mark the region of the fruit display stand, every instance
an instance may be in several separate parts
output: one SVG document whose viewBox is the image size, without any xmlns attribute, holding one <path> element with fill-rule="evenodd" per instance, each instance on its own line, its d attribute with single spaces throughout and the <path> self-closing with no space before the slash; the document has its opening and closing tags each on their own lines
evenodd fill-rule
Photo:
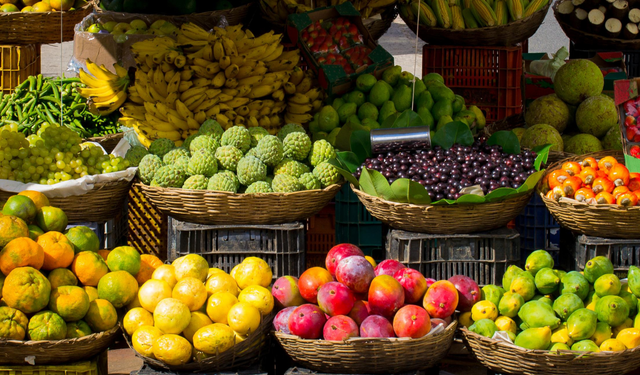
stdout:
<svg viewBox="0 0 640 375">
<path fill-rule="evenodd" d="M 40 58 L 40 48 L 39 44 L 27 44 L 25 45 L 4 45 L 0 46 L 0 93 L 8 96 L 18 85 L 26 80 L 30 76 L 39 74 L 41 69 Z M 7 103 L 1 102 L 0 103 L 4 103 L 0 107 L 4 107 Z"/>
<path fill-rule="evenodd" d="M 47 375 L 51 375 L 63 373 L 69 375 L 108 375 L 108 353 L 105 349 L 102 353 L 91 358 L 75 362 L 58 365 L 32 365 L 28 364 L 24 365 L 0 365 L 0 373 L 4 375 L 33 375 L 38 374 Z"/>
</svg>

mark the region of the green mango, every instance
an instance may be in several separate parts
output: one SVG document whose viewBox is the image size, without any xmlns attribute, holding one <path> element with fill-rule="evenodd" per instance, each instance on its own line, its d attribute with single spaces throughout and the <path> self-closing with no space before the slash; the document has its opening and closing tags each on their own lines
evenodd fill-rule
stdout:
<svg viewBox="0 0 640 375">
<path fill-rule="evenodd" d="M 562 280 L 562 279 L 567 272 L 566 272 L 562 270 L 555 269 L 553 270 L 556 275 L 557 275 L 560 280 Z"/>
<path fill-rule="evenodd" d="M 438 73 L 427 73 L 423 78 L 424 83 L 428 86 L 429 82 L 433 82 L 440 83 L 444 85 L 445 82 L 443 77 Z"/>
<path fill-rule="evenodd" d="M 595 312 L 585 308 L 581 308 L 572 313 L 567 320 L 567 328 L 572 339 L 576 341 L 588 339 L 595 333 L 597 326 L 597 316 Z"/>
<path fill-rule="evenodd" d="M 600 298 L 596 304 L 596 313 L 599 321 L 608 323 L 612 327 L 616 327 L 624 323 L 629 316 L 629 307 L 625 300 L 618 296 L 613 296 L 609 295 Z"/>
<path fill-rule="evenodd" d="M 462 110 L 465 105 L 465 100 L 462 96 L 458 95 L 455 95 L 455 98 L 453 102 L 452 103 L 452 109 L 454 114 L 456 114 Z"/>
<path fill-rule="evenodd" d="M 549 268 L 553 269 L 554 265 L 554 261 L 551 255 L 547 251 L 543 250 L 536 250 L 530 254 L 527 258 L 525 262 L 525 270 L 529 271 L 534 277 L 538 271 L 544 268 Z"/>
<path fill-rule="evenodd" d="M 407 86 L 412 86 L 414 78 L 416 77 L 411 73 L 406 71 L 404 71 L 400 73 L 400 75 L 397 84 L 392 86 L 398 86 L 402 85 Z"/>
<path fill-rule="evenodd" d="M 525 271 L 515 265 L 510 265 L 507 269 L 503 276 L 502 281 L 502 287 L 509 291 L 511 283 L 514 278 Z"/>
<path fill-rule="evenodd" d="M 599 297 L 603 297 L 609 295 L 618 295 L 621 290 L 621 283 L 619 279 L 616 275 L 612 274 L 606 274 L 601 276 L 595 281 L 594 285 L 594 289 L 596 293 Z"/>
<path fill-rule="evenodd" d="M 400 66 L 393 66 L 384 71 L 382 75 L 382 80 L 383 80 L 387 83 L 392 86 L 395 86 L 400 78 L 400 74 L 402 73 L 402 67 Z"/>
<path fill-rule="evenodd" d="M 596 330 L 594 334 L 590 338 L 595 344 L 599 346 L 606 340 L 612 338 L 612 329 L 610 325 L 604 322 L 598 322 L 596 326 Z"/>
<path fill-rule="evenodd" d="M 470 127 L 472 126 L 475 120 L 475 115 L 472 111 L 464 110 L 464 109 L 456 113 L 454 117 L 454 121 L 460 121 L 465 123 Z"/>
<path fill-rule="evenodd" d="M 473 323 L 469 328 L 469 330 L 485 337 L 492 338 L 495 333 L 498 329 L 493 320 L 489 319 L 482 319 Z"/>
<path fill-rule="evenodd" d="M 594 283 L 599 277 L 605 274 L 613 274 L 613 266 L 611 262 L 607 257 L 601 256 L 597 256 L 586 263 L 584 270 L 584 276 L 586 280 L 590 283 Z"/>
<path fill-rule="evenodd" d="M 369 130 L 373 129 L 377 129 L 381 127 L 379 123 L 377 121 L 370 118 L 366 118 L 361 121 L 362 126 L 368 128 Z"/>
<path fill-rule="evenodd" d="M 452 101 L 446 100 L 436 101 L 431 110 L 431 112 L 435 120 L 438 121 L 442 117 L 447 116 L 451 118 L 453 114 L 452 107 Z"/>
<path fill-rule="evenodd" d="M 434 105 L 434 101 L 430 93 L 430 92 L 425 90 L 416 97 L 416 101 L 415 103 L 417 110 L 424 108 L 430 111 Z"/>
<path fill-rule="evenodd" d="M 560 319 L 556 317 L 555 313 L 551 306 L 543 302 L 537 301 L 529 301 L 523 305 L 518 314 L 522 321 L 532 328 L 547 326 L 553 329 L 557 328 L 561 323 Z"/>
<path fill-rule="evenodd" d="M 433 117 L 431 114 L 430 110 L 426 108 L 420 107 L 417 112 L 426 126 L 427 126 L 431 129 L 435 128 L 435 122 Z"/>
<path fill-rule="evenodd" d="M 512 280 L 510 288 L 510 292 L 519 294 L 524 298 L 525 302 L 531 300 L 534 296 L 536 291 L 534 278 L 531 274 L 527 272 L 523 272 L 517 276 Z"/>
<path fill-rule="evenodd" d="M 380 109 L 378 119 L 378 123 L 382 125 L 387 117 L 388 117 L 396 113 L 397 113 L 394 103 L 395 102 L 389 101 L 385 101 L 382 105 Z"/>
<path fill-rule="evenodd" d="M 547 349 L 550 345 L 551 333 L 551 329 L 548 327 L 541 327 L 537 328 L 529 328 L 518 334 L 514 343 L 518 346 L 522 347 L 526 349 L 535 350 L 543 350 Z"/>
<path fill-rule="evenodd" d="M 364 93 L 366 93 L 370 91 L 373 86 L 377 81 L 377 80 L 374 75 L 368 74 L 361 74 L 356 80 L 356 86 L 358 90 Z"/>
<path fill-rule="evenodd" d="M 628 291 L 624 288 L 623 287 L 619 294 L 620 297 L 624 299 L 627 303 L 629 307 L 629 309 L 630 315 L 634 315 L 636 313 L 637 309 L 638 300 L 636 296 L 632 293 Z"/>
<path fill-rule="evenodd" d="M 379 115 L 379 112 L 377 107 L 371 103 L 367 102 L 361 105 L 358 109 L 357 113 L 360 120 L 364 120 L 365 118 L 369 118 L 373 120 L 377 120 Z"/>
<path fill-rule="evenodd" d="M 501 299 L 504 293 L 498 286 L 490 284 L 485 286 L 481 289 L 481 300 L 486 300 L 492 302 L 496 306 L 498 306 Z"/>
<path fill-rule="evenodd" d="M 406 110 L 411 108 L 412 102 L 412 90 L 408 86 L 402 85 L 398 85 L 398 86 L 393 95 L 392 100 L 394 103 L 395 107 L 398 112 L 402 112 Z"/>
<path fill-rule="evenodd" d="M 572 313 L 579 309 L 585 308 L 583 301 L 575 294 L 571 293 L 567 293 L 560 296 L 554 301 L 553 305 L 553 309 L 558 316 L 564 321 L 566 321 Z"/>
<path fill-rule="evenodd" d="M 380 107 L 387 101 L 391 98 L 391 93 L 388 85 L 383 81 L 378 81 L 372 88 L 369 93 L 368 101 L 375 105 L 376 107 Z"/>
<path fill-rule="evenodd" d="M 537 301 L 542 302 L 552 307 L 554 302 L 550 295 L 547 295 L 537 294 L 529 301 Z"/>
<path fill-rule="evenodd" d="M 556 352 L 562 350 L 571 350 L 571 349 L 567 344 L 561 343 L 553 343 L 549 349 L 549 351 L 554 352 Z"/>
<path fill-rule="evenodd" d="M 342 98 L 335 98 L 332 103 L 331 105 L 337 112 L 341 106 L 345 103 L 345 100 Z"/>
<path fill-rule="evenodd" d="M 436 132 L 437 131 L 441 129 L 447 124 L 453 121 L 453 119 L 449 116 L 442 116 L 442 118 L 441 116 L 437 122 L 436 128 Z"/>
<path fill-rule="evenodd" d="M 357 105 L 354 103 L 345 103 L 337 110 L 339 117 L 341 125 L 342 124 L 346 123 L 348 118 L 352 116 L 356 115 L 357 109 Z"/>
<path fill-rule="evenodd" d="M 536 287 L 540 293 L 545 294 L 549 294 L 553 293 L 557 290 L 560 283 L 560 279 L 557 275 L 552 268 L 541 268 L 536 274 L 534 279 Z"/>
<path fill-rule="evenodd" d="M 345 101 L 348 103 L 353 103 L 357 105 L 355 106 L 360 106 L 366 102 L 366 97 L 364 93 L 360 91 L 356 90 L 355 90 L 345 95 Z"/>
<path fill-rule="evenodd" d="M 413 91 L 413 95 L 417 98 L 420 94 L 426 91 L 426 86 L 422 80 L 416 78 L 415 82 L 410 85 Z"/>
<path fill-rule="evenodd" d="M 576 271 L 571 271 L 564 276 L 561 281 L 562 283 L 561 294 L 572 293 L 577 294 L 580 299 L 584 300 L 588 296 L 589 290 L 589 284 L 583 275 Z"/>
<path fill-rule="evenodd" d="M 504 294 L 499 303 L 498 308 L 501 315 L 506 316 L 512 318 L 518 315 L 518 312 L 525 302 L 521 295 L 515 293 L 511 293 L 509 292 Z"/>
<path fill-rule="evenodd" d="M 589 340 L 582 340 L 575 343 L 571 346 L 571 350 L 573 351 L 586 352 L 600 352 L 600 348 L 593 341 Z"/>
<path fill-rule="evenodd" d="M 633 265 L 629 267 L 628 278 L 628 286 L 630 291 L 638 298 L 640 298 L 640 269 L 636 266 Z"/>
<path fill-rule="evenodd" d="M 443 85 L 439 85 L 435 85 L 427 86 L 428 91 L 430 92 L 434 101 L 437 102 L 443 100 L 447 100 L 451 102 L 455 101 L 455 95 L 453 91 L 447 87 Z"/>
</svg>

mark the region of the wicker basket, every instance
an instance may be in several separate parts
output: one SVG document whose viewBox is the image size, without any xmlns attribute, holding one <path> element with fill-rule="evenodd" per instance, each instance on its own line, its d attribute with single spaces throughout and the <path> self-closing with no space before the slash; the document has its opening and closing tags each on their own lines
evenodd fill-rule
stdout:
<svg viewBox="0 0 640 375">
<path fill-rule="evenodd" d="M 20 12 L 0 13 L 0 38 L 4 44 L 48 44 L 72 41 L 74 37 L 74 27 L 77 23 L 81 22 L 84 17 L 91 13 L 96 0 L 89 0 L 82 8 L 74 11 L 58 12 Z"/>
<path fill-rule="evenodd" d="M 269 336 L 275 314 L 273 313 L 262 317 L 261 323 L 256 331 L 250 334 L 244 341 L 237 343 L 230 349 L 224 352 L 199 361 L 192 362 L 182 365 L 177 366 L 169 365 L 159 360 L 140 355 L 134 348 L 131 341 L 131 337 L 123 330 L 123 335 L 128 345 L 135 353 L 135 355 L 143 360 L 145 364 L 157 370 L 164 371 L 171 373 L 183 373 L 204 372 L 211 373 L 214 371 L 218 372 L 224 370 L 247 368 L 261 361 L 269 349 L 267 344 L 269 341 Z"/>
<path fill-rule="evenodd" d="M 400 15 L 410 29 L 415 33 L 418 28 L 418 36 L 428 44 L 437 45 L 482 46 L 513 46 L 525 41 L 535 33 L 542 23 L 550 6 L 548 5 L 528 17 L 505 25 L 489 27 L 458 30 L 440 28 L 428 27 L 421 25 L 417 27 L 415 20 Z"/>
<path fill-rule="evenodd" d="M 95 142 L 101 145 L 105 150 L 107 154 L 111 153 L 123 137 L 123 133 L 117 133 L 115 134 L 110 134 L 105 136 L 99 137 L 94 137 L 88 138 L 83 141 Z"/>
<path fill-rule="evenodd" d="M 557 21 L 568 38 L 577 45 L 584 46 L 595 49 L 604 49 L 608 51 L 625 50 L 633 50 L 640 49 L 640 39 L 626 40 L 628 39 L 615 39 L 596 34 L 589 33 L 575 28 L 566 22 L 558 12 L 558 5 L 563 1 L 557 1 L 554 5 L 554 13 Z"/>
<path fill-rule="evenodd" d="M 533 190 L 496 202 L 473 204 L 416 205 L 412 204 L 392 202 L 368 194 L 350 185 L 353 191 L 371 215 L 394 228 L 414 232 L 437 234 L 464 234 L 490 230 L 503 227 L 510 221 L 520 214 L 529 201 L 534 191 Z"/>
<path fill-rule="evenodd" d="M 62 209 L 67 216 L 69 223 L 97 222 L 100 223 L 105 222 L 117 216 L 118 213 L 122 211 L 125 199 L 127 196 L 131 181 L 121 180 L 113 182 L 104 182 L 94 184 L 94 188 L 86 193 L 81 195 L 77 195 L 61 198 L 49 198 L 50 205 Z M 0 201 L 4 201 L 15 193 L 0 190 Z"/>
<path fill-rule="evenodd" d="M 135 185 L 140 188 L 147 199 L 164 213 L 179 220 L 193 223 L 213 225 L 266 224 L 278 224 L 302 220 L 312 216 L 323 208 L 340 190 L 341 184 L 335 184 L 321 190 L 309 190 L 291 193 L 239 194 L 227 192 L 200 190 L 191 190 L 176 188 L 158 188 L 139 183 Z"/>
<path fill-rule="evenodd" d="M 343 342 L 302 339 L 297 336 L 276 332 L 275 335 L 281 345 L 290 357 L 303 367 L 322 373 L 361 374 L 384 373 L 395 374 L 431 368 L 440 362 L 447 354 L 452 344 L 458 321 L 454 320 L 443 332 L 426 336 L 418 339 L 402 338 L 398 339 L 364 338 L 353 338 Z"/>
<path fill-rule="evenodd" d="M 579 374 L 618 375 L 627 373 L 640 367 L 640 346 L 630 350 L 615 352 L 604 352 L 590 353 L 566 351 L 556 354 L 542 350 L 529 350 L 510 344 L 487 338 L 466 329 L 462 328 L 463 341 L 470 352 L 482 365 L 497 373 L 521 374 L 530 375 L 556 375 Z"/>
<path fill-rule="evenodd" d="M 387 32 L 396 18 L 398 14 L 396 6 L 392 6 L 381 14 L 381 19 L 365 24 L 365 26 L 374 40 L 377 41 Z"/>
<path fill-rule="evenodd" d="M 27 365 L 26 358 L 32 356 L 35 365 L 51 365 L 76 362 L 95 356 L 105 351 L 116 339 L 120 337 L 120 327 L 117 326 L 108 331 L 96 333 L 79 338 L 71 339 L 44 341 L 34 341 L 0 340 L 0 365 Z"/>
<path fill-rule="evenodd" d="M 585 235 L 608 238 L 623 238 L 638 239 L 637 224 L 640 220 L 640 206 L 636 206 L 627 208 L 616 205 L 599 204 L 593 205 L 583 203 L 563 201 L 559 202 L 548 198 L 542 193 L 544 177 L 538 187 L 538 192 L 549 211 L 561 226 Z M 589 156 L 597 159 L 610 155 L 615 157 L 620 162 L 624 162 L 622 151 L 602 151 L 600 152 L 567 158 L 564 161 L 580 161 Z M 563 161 L 550 166 L 547 171 L 547 175 L 554 170 L 559 169 Z"/>
</svg>

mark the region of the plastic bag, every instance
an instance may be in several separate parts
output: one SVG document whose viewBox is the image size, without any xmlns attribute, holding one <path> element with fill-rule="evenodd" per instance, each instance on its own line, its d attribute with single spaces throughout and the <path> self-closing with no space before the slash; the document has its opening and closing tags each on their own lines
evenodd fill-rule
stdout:
<svg viewBox="0 0 640 375">
<path fill-rule="evenodd" d="M 565 60 L 569 57 L 569 53 L 566 47 L 562 46 L 553 56 L 553 58 L 549 60 L 539 60 L 530 62 L 530 67 L 531 73 L 543 76 L 550 77 L 553 82 L 556 72 L 565 64 Z"/>
</svg>

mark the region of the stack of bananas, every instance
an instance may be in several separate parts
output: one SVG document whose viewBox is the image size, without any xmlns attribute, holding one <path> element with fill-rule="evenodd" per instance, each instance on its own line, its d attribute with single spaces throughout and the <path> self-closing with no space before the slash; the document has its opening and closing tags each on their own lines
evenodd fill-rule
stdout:
<svg viewBox="0 0 640 375">
<path fill-rule="evenodd" d="M 437 27 L 458 30 L 485 27 L 500 26 L 529 17 L 546 6 L 550 0 L 426 0 L 411 0 L 410 2 L 399 5 L 399 12 L 404 19 L 418 20 L 421 25 L 429 27 Z"/>
<path fill-rule="evenodd" d="M 317 81 L 315 76 L 311 70 L 302 73 L 301 67 L 295 67 L 292 76 L 288 82 L 284 84 L 285 93 L 291 95 L 287 97 L 287 105 L 284 117 L 285 123 L 295 123 L 302 124 L 310 122 L 313 118 L 312 114 L 320 110 L 322 106 L 323 97 L 320 91 L 312 86 L 317 86 Z"/>
<path fill-rule="evenodd" d="M 129 88 L 129 100 L 121 110 L 123 116 L 119 122 L 136 129 L 140 141 L 145 145 L 158 138 L 168 138 L 180 145 L 183 140 L 195 133 L 206 119 L 213 118 L 226 129 L 236 124 L 251 127 L 261 126 L 275 134 L 283 124 L 283 114 L 287 109 L 287 97 L 292 94 L 293 106 L 304 101 L 299 95 L 305 96 L 306 101 L 295 109 L 295 115 L 287 115 L 287 121 L 303 124 L 312 120 L 313 101 L 319 99 L 320 91 L 312 88 L 303 71 L 296 66 L 300 59 L 299 50 L 285 51 L 281 43 L 282 35 L 272 31 L 256 38 L 249 30 L 243 30 L 241 25 L 216 28 L 210 33 L 192 23 L 184 23 L 181 28 L 176 41 L 165 36 L 134 43 L 131 48 L 138 64 L 134 85 Z"/>
<path fill-rule="evenodd" d="M 263 18 L 270 22 L 278 24 L 284 24 L 289 14 L 304 13 L 319 8 L 338 5 L 346 2 L 350 0 L 319 0 L 315 1 L 309 0 L 260 0 L 259 2 L 262 10 Z M 354 6 L 360 13 L 363 19 L 371 17 L 381 13 L 395 5 L 396 0 L 352 0 Z"/>
<path fill-rule="evenodd" d="M 113 64 L 117 74 L 113 73 L 104 67 L 104 65 L 98 66 L 89 59 L 85 60 L 88 73 L 81 68 L 79 74 L 80 80 L 88 87 L 76 89 L 83 97 L 88 99 L 87 103 L 91 112 L 95 115 L 107 116 L 122 106 L 128 96 L 126 90 L 130 81 L 127 70 L 117 64 Z"/>
</svg>

